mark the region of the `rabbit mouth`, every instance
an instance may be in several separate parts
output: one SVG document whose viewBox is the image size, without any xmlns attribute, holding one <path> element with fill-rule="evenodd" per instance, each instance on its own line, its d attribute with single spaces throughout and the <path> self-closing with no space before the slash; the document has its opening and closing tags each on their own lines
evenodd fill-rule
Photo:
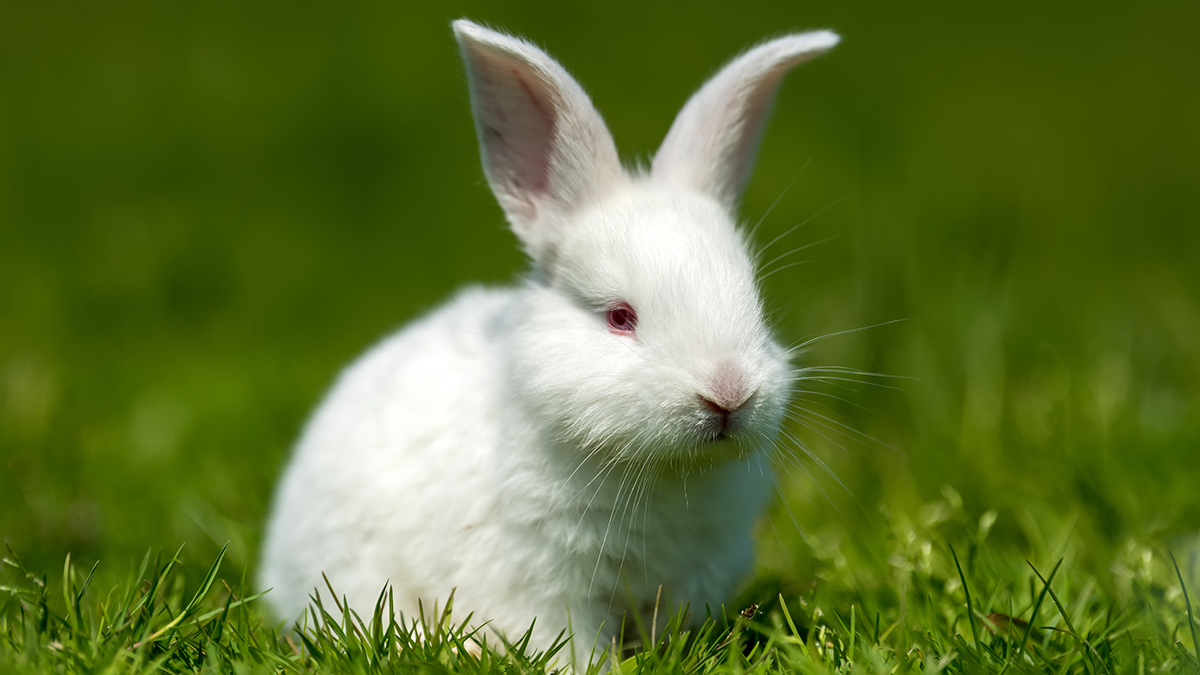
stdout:
<svg viewBox="0 0 1200 675">
<path fill-rule="evenodd" d="M 702 433 L 707 441 L 714 443 L 723 441 L 741 435 L 740 432 L 745 425 L 744 420 L 748 410 L 753 404 L 754 395 L 743 396 L 741 400 L 731 403 L 723 398 L 711 397 L 702 394 L 697 397 L 701 405 L 702 423 Z"/>
<path fill-rule="evenodd" d="M 718 443 L 738 437 L 742 426 L 730 412 L 714 412 L 705 416 L 701 433 L 705 441 L 712 444 Z"/>
<path fill-rule="evenodd" d="M 715 415 L 711 418 L 710 427 L 713 429 L 711 439 L 715 443 L 729 438 L 735 433 L 735 424 L 729 415 Z"/>
</svg>

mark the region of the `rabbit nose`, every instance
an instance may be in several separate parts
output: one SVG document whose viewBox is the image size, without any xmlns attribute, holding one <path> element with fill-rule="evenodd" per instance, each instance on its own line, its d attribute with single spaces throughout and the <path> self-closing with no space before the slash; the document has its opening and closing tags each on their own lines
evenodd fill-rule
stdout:
<svg viewBox="0 0 1200 675">
<path fill-rule="evenodd" d="M 731 414 L 743 406 L 753 393 L 747 385 L 740 371 L 730 364 L 724 362 L 715 371 L 709 383 L 708 391 L 701 393 L 700 397 L 711 411 L 727 415 Z"/>
<path fill-rule="evenodd" d="M 715 401 L 705 395 L 700 395 L 699 397 L 703 404 L 713 413 L 726 417 L 735 412 L 738 406 L 726 407 L 730 404 Z"/>
<path fill-rule="evenodd" d="M 748 394 L 743 396 L 738 399 L 728 399 L 721 397 L 712 396 L 705 394 L 700 394 L 699 397 L 702 402 L 708 409 L 714 413 L 727 417 L 740 409 L 749 398 Z"/>
</svg>

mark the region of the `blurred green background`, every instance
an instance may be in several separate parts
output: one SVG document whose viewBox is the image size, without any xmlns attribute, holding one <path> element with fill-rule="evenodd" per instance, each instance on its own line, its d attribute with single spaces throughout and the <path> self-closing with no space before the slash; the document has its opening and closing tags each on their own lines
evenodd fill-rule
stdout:
<svg viewBox="0 0 1200 675">
<path fill-rule="evenodd" d="M 823 387 L 807 406 L 877 440 L 862 442 L 820 427 L 796 429 L 839 478 L 811 465 L 782 480 L 794 515 L 809 543 L 887 536 L 881 504 L 892 514 L 917 514 L 952 485 L 970 514 L 996 510 L 993 541 L 1020 553 L 1036 546 L 1041 529 L 1065 523 L 1082 547 L 1079 562 L 1100 574 L 1130 541 L 1170 542 L 1200 530 L 1200 9 L 1198 3 L 823 3 L 749 1 L 725 4 L 591 3 L 7 3 L 0 11 L 0 533 L 28 560 L 55 568 L 65 553 L 126 563 L 150 547 L 186 545 L 201 562 L 232 539 L 231 559 L 252 563 L 273 482 L 304 419 L 339 369 L 371 343 L 470 282 L 507 283 L 524 264 L 481 175 L 463 72 L 448 22 L 462 15 L 522 34 L 547 47 L 589 90 L 629 161 L 648 159 L 686 97 L 727 58 L 763 37 L 794 29 L 833 27 L 845 40 L 830 56 L 797 69 L 784 84 L 742 212 L 753 223 L 783 194 L 756 235 L 760 244 L 811 218 L 774 252 L 837 237 L 800 255 L 810 262 L 771 275 L 764 290 L 783 341 L 905 318 L 910 320 L 814 344 L 806 361 L 913 378 Z M 795 548 L 784 574 L 804 576 L 805 546 Z"/>
</svg>

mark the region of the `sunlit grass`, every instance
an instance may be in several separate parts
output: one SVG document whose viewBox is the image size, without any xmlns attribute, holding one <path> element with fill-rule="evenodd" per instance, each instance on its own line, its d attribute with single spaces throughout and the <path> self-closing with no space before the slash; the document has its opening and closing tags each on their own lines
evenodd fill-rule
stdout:
<svg viewBox="0 0 1200 675">
<path fill-rule="evenodd" d="M 1196 620 L 1188 601 L 1195 586 L 1196 557 L 1191 553 L 1178 568 L 1171 553 L 1130 542 L 1114 565 L 1111 579 L 1096 579 L 1077 567 L 1078 541 L 1054 542 L 1058 559 L 1023 560 L 988 542 L 995 513 L 971 517 L 950 490 L 944 500 L 927 505 L 921 522 L 893 519 L 887 536 L 865 545 L 853 561 L 825 558 L 813 583 L 801 588 L 765 575 L 755 581 L 736 604 L 723 608 L 683 608 L 660 633 L 631 622 L 625 634 L 637 636 L 615 651 L 602 644 L 589 670 L 634 673 L 800 672 L 805 673 L 1094 673 L 1197 672 Z M 411 618 L 398 615 L 385 588 L 374 608 L 349 608 L 329 588 L 316 590 L 309 611 L 291 628 L 274 625 L 241 578 L 229 583 L 222 574 L 224 550 L 207 568 L 184 564 L 180 555 L 149 554 L 124 578 L 112 562 L 79 569 L 67 558 L 60 577 L 31 572 L 11 550 L 6 559 L 0 622 L 0 667 L 14 673 L 271 672 L 379 673 L 405 672 L 538 673 L 567 668 L 574 650 L 591 648 L 586 639 L 559 643 L 547 653 L 528 652 L 524 635 L 505 642 L 487 631 L 484 617 L 454 616 L 452 598 Z M 688 618 L 711 617 L 700 626 Z"/>
</svg>

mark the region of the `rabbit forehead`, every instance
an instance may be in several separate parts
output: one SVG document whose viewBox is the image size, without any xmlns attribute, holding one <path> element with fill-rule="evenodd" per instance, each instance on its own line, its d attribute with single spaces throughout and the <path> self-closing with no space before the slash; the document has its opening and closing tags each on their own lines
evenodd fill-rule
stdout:
<svg viewBox="0 0 1200 675">
<path fill-rule="evenodd" d="M 560 248 L 555 277 L 575 294 L 594 306 L 625 300 L 638 312 L 644 330 L 670 335 L 690 326 L 713 338 L 760 339 L 763 321 L 755 274 L 742 237 L 723 208 L 710 198 L 686 193 L 636 193 L 586 211 Z M 686 331 L 680 336 L 694 341 L 697 335 Z"/>
</svg>

